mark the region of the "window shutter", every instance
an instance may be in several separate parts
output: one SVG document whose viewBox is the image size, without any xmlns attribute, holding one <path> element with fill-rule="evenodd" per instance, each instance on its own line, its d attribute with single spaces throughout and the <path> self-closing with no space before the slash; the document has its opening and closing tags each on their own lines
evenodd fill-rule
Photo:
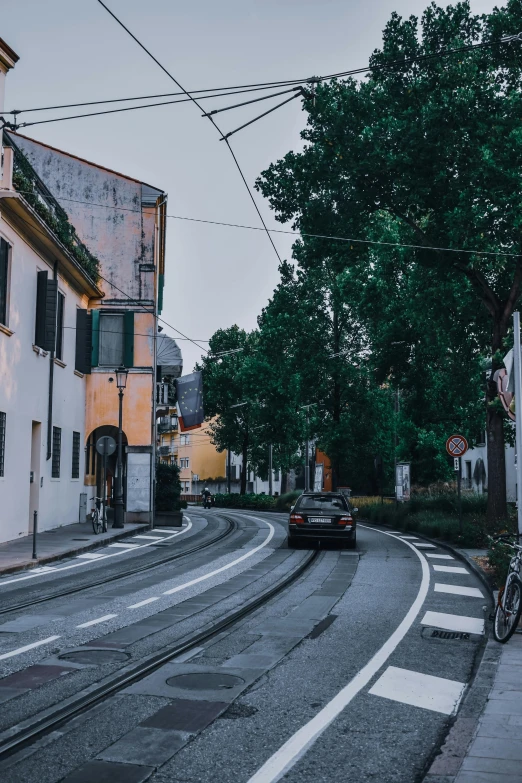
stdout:
<svg viewBox="0 0 522 783">
<path fill-rule="evenodd" d="M 76 337 L 75 370 L 84 374 L 90 374 L 91 370 L 92 350 L 92 315 L 86 309 L 77 309 L 76 314 Z"/>
<path fill-rule="evenodd" d="M 92 310 L 91 335 L 91 343 L 92 347 L 91 358 L 91 366 L 94 367 L 98 366 L 99 362 L 99 324 L 100 310 Z"/>
<path fill-rule="evenodd" d="M 41 348 L 44 348 L 45 334 L 45 308 L 48 273 L 47 271 L 39 271 L 37 274 L 37 288 L 36 311 L 35 340 L 35 344 Z"/>
<path fill-rule="evenodd" d="M 58 291 L 58 281 L 54 279 L 47 279 L 45 309 L 45 335 L 44 340 L 45 344 L 42 346 L 44 350 L 52 351 L 55 349 L 56 341 L 57 313 Z"/>
<path fill-rule="evenodd" d="M 2 238 L 0 238 L 0 323 L 7 326 L 7 304 L 8 270 L 9 248 L 9 244 Z"/>
<path fill-rule="evenodd" d="M 124 367 L 134 367 L 134 311 L 126 311 L 124 315 Z"/>
</svg>

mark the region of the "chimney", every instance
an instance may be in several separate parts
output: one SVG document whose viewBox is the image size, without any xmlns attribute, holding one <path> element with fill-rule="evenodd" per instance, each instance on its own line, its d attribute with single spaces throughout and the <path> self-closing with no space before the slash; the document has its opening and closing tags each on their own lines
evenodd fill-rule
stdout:
<svg viewBox="0 0 522 783">
<path fill-rule="evenodd" d="M 14 52 L 2 38 L 0 38 L 0 117 L 3 113 L 4 109 L 5 79 L 8 71 L 15 66 L 16 62 L 19 60 L 19 56 Z"/>
</svg>

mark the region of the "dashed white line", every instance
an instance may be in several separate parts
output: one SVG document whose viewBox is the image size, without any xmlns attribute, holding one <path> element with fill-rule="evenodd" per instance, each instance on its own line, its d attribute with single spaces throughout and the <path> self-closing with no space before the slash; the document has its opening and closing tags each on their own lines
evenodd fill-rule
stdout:
<svg viewBox="0 0 522 783">
<path fill-rule="evenodd" d="M 418 540 L 418 536 L 402 535 L 400 537 L 401 539 L 412 540 Z"/>
<path fill-rule="evenodd" d="M 129 609 L 133 609 L 138 608 L 156 601 L 159 600 L 159 597 L 151 597 L 147 599 L 146 599 L 134 604 L 127 607 Z"/>
<path fill-rule="evenodd" d="M 392 666 L 390 665 L 369 691 L 369 694 L 448 715 L 455 713 L 465 687 L 464 683 Z"/>
<path fill-rule="evenodd" d="M 424 549 L 431 548 L 436 548 L 435 544 L 417 542 L 413 542 L 415 547 Z"/>
<path fill-rule="evenodd" d="M 130 549 L 139 548 L 140 546 L 139 544 L 127 543 L 111 543 L 113 544 L 109 544 L 107 548 L 111 548 Z"/>
<path fill-rule="evenodd" d="M 436 583 L 434 587 L 435 592 L 445 593 L 470 597 L 484 598 L 483 593 L 478 588 L 455 585 Z"/>
<path fill-rule="evenodd" d="M 61 637 L 58 635 L 54 635 L 30 644 L 24 646 L 10 652 L 0 655 L 0 660 L 5 660 L 25 652 L 56 640 Z"/>
<path fill-rule="evenodd" d="M 92 560 L 103 559 L 104 555 L 103 555 L 99 553 L 95 553 L 87 552 L 88 553 L 81 554 L 77 556 L 77 559 L 86 560 Z M 11 580 L 14 581 L 18 581 L 16 580 Z"/>
<path fill-rule="evenodd" d="M 484 620 L 471 617 L 431 611 L 427 611 L 421 621 L 421 624 L 445 630 L 477 634 L 483 635 L 484 631 Z"/>
<path fill-rule="evenodd" d="M 108 614 L 96 619 L 77 625 L 76 628 L 87 628 L 103 622 L 118 616 L 116 614 Z"/>
<path fill-rule="evenodd" d="M 455 560 L 452 556 L 445 554 L 430 553 L 426 553 L 426 556 L 430 558 L 436 559 Z"/>
<path fill-rule="evenodd" d="M 133 540 L 136 539 L 141 539 L 146 540 L 144 539 L 158 541 L 164 540 L 164 537 L 162 536 L 141 535 L 135 535 L 137 536 L 133 536 Z"/>
<path fill-rule="evenodd" d="M 469 575 L 470 573 L 468 570 L 462 567 L 447 566 L 441 565 L 433 565 L 433 571 L 439 572 L 465 574 Z"/>
</svg>

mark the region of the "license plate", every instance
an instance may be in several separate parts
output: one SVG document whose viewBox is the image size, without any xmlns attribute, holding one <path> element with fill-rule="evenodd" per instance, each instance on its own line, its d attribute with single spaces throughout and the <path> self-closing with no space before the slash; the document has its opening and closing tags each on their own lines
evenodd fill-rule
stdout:
<svg viewBox="0 0 522 783">
<path fill-rule="evenodd" d="M 310 524 L 329 524 L 333 521 L 332 520 L 331 518 L 327 518 L 321 517 L 317 518 L 313 517 L 309 517 L 308 521 L 309 521 Z"/>
</svg>

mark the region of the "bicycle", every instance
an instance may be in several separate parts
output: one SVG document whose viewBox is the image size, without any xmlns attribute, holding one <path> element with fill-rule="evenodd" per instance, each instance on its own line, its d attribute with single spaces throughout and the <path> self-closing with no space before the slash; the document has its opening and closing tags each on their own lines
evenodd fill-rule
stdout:
<svg viewBox="0 0 522 783">
<path fill-rule="evenodd" d="M 522 612 L 522 582 L 520 577 L 522 565 L 522 546 L 517 543 L 512 543 L 511 536 L 503 535 L 492 537 L 492 541 L 500 541 L 515 551 L 510 561 L 508 575 L 504 587 L 500 589 L 494 615 L 493 633 L 496 640 L 501 643 L 506 643 L 515 632 L 518 626 Z"/>
<path fill-rule="evenodd" d="M 107 532 L 108 529 L 107 522 L 105 505 L 103 503 L 103 498 L 96 497 L 93 499 L 94 505 L 91 512 L 91 519 L 94 533 L 98 534 L 102 532 Z M 100 509 L 103 505 L 103 513 L 100 515 Z"/>
</svg>

